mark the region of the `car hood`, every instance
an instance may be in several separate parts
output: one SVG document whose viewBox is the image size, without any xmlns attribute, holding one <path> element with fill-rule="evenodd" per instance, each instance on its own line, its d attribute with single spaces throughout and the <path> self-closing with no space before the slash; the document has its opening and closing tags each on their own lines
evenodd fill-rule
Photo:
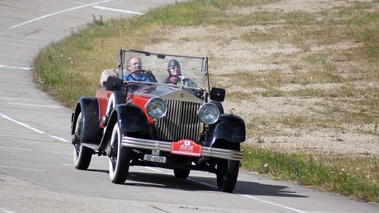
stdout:
<svg viewBox="0 0 379 213">
<path fill-rule="evenodd" d="M 133 96 L 134 95 L 148 98 L 159 97 L 166 100 L 176 100 L 192 102 L 202 103 L 201 94 L 202 94 L 201 90 L 193 88 L 187 88 L 185 87 L 181 89 L 180 86 L 171 85 L 167 84 L 154 83 L 136 82 L 128 83 L 128 86 L 131 88 Z"/>
</svg>

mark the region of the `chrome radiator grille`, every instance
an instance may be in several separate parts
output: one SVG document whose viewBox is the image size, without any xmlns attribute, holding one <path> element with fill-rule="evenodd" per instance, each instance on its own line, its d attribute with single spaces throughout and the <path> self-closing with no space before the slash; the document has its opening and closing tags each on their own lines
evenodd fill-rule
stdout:
<svg viewBox="0 0 379 213">
<path fill-rule="evenodd" d="M 179 101 L 171 100 L 166 100 L 167 108 L 167 112 L 166 116 L 162 118 L 157 120 L 155 127 L 157 131 L 157 137 L 159 140 L 172 141 L 176 141 L 182 139 L 190 139 L 195 141 L 199 140 L 200 134 L 200 121 L 197 115 L 197 111 L 201 104 L 197 103 Z"/>
</svg>

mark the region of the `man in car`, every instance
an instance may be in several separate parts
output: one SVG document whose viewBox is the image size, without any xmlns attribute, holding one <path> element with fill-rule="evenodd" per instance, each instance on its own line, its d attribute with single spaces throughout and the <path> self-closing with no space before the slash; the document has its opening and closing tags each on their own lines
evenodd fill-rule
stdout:
<svg viewBox="0 0 379 213">
<path fill-rule="evenodd" d="M 123 80 L 132 81 L 157 82 L 154 76 L 150 70 L 142 70 L 142 63 L 140 58 L 138 57 L 133 57 L 128 60 L 128 62 L 126 68 L 123 72 Z M 114 77 L 118 78 L 119 77 L 118 72 L 116 69 L 107 69 L 102 72 L 100 79 L 100 86 L 105 86 L 108 77 Z M 133 72 L 138 70 L 141 70 L 141 72 L 137 72 L 133 74 L 131 74 Z M 131 75 L 129 76 L 130 73 Z"/>
<path fill-rule="evenodd" d="M 131 57 L 128 61 L 126 68 L 123 73 L 124 73 L 123 80 L 132 81 L 157 82 L 151 70 L 142 70 L 142 63 L 140 58 L 136 57 Z M 106 83 L 108 79 L 108 77 L 114 77 L 118 78 L 118 71 L 115 69 L 106 69 L 101 73 L 100 80 L 100 86 L 105 86 Z M 141 70 L 141 72 L 137 72 L 132 74 L 131 73 L 138 70 Z"/>
<path fill-rule="evenodd" d="M 126 70 L 124 70 L 123 79 L 127 81 L 139 81 L 152 82 L 156 82 L 155 78 L 151 71 L 149 70 L 142 70 L 142 63 L 140 58 L 138 57 L 133 57 L 129 59 L 126 68 Z"/>
<path fill-rule="evenodd" d="M 180 63 L 175 59 L 171 59 L 168 63 L 167 70 L 169 75 L 165 81 L 163 82 L 169 84 L 173 84 L 177 85 L 179 83 L 183 80 L 183 84 L 186 86 L 194 86 L 195 83 L 191 80 L 188 78 L 182 78 L 181 69 Z"/>
</svg>

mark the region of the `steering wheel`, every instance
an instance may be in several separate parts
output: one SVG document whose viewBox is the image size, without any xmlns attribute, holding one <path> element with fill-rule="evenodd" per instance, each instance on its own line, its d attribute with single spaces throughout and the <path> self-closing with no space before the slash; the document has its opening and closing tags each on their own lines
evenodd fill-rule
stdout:
<svg viewBox="0 0 379 213">
<path fill-rule="evenodd" d="M 156 82 L 154 75 L 150 72 L 146 72 L 146 70 L 134 70 L 133 72 L 129 73 L 130 74 L 126 76 L 125 80 L 128 80 L 130 78 L 134 80 L 135 81 L 146 81 L 146 79 L 149 79 L 151 82 L 153 78 Z M 132 75 L 138 73 L 142 73 L 146 76 L 143 78 L 138 79 L 138 80 L 133 77 L 134 76 Z"/>
</svg>

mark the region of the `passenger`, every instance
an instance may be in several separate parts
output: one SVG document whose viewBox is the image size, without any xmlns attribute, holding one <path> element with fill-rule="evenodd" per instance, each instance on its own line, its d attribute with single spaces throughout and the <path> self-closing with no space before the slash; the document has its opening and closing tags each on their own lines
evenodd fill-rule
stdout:
<svg viewBox="0 0 379 213">
<path fill-rule="evenodd" d="M 175 59 L 173 59 L 168 62 L 167 70 L 169 75 L 164 82 L 165 83 L 170 84 L 174 84 L 176 85 L 181 82 L 182 78 L 181 69 L 180 63 Z M 184 78 L 183 81 L 184 85 L 187 86 L 194 86 L 195 84 L 193 81 L 188 78 Z"/>
</svg>

